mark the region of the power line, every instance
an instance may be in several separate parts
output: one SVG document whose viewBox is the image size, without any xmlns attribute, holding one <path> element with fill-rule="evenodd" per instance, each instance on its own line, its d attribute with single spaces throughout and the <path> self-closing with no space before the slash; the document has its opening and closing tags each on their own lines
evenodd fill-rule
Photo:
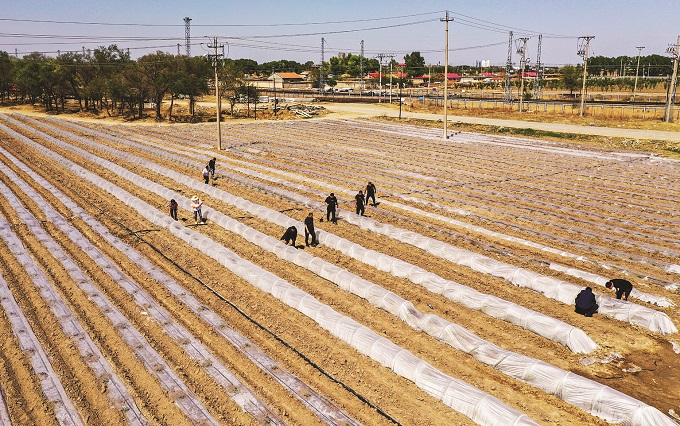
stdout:
<svg viewBox="0 0 680 426">
<path fill-rule="evenodd" d="M 195 27 L 223 27 L 227 28 L 232 27 L 272 27 L 295 26 L 322 25 L 352 23 L 367 22 L 388 20 L 430 15 L 439 14 L 440 10 L 433 12 L 427 12 L 415 14 L 404 15 L 389 17 L 360 19 L 354 20 L 334 21 L 295 23 L 261 24 L 194 24 Z M 114 23 L 98 22 L 76 21 L 41 20 L 25 19 L 0 18 L 0 21 L 13 22 L 36 23 L 48 23 L 63 24 L 86 25 L 111 26 L 155 27 L 178 27 L 184 25 L 178 24 L 158 24 L 136 23 Z"/>
</svg>

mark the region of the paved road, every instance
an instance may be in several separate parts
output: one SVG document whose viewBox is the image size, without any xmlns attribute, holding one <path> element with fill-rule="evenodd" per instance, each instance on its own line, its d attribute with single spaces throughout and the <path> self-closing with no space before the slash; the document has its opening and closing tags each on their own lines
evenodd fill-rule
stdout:
<svg viewBox="0 0 680 426">
<path fill-rule="evenodd" d="M 638 139 L 645 139 L 675 141 L 680 141 L 680 132 L 647 130 L 601 127 L 539 122 L 535 122 L 489 118 L 458 116 L 448 115 L 448 121 L 497 126 L 501 126 L 517 128 L 529 128 L 538 130 L 604 136 Z M 339 103 L 333 104 L 329 103 L 323 105 L 328 109 L 346 116 L 364 117 L 384 115 L 396 117 L 400 114 L 398 110 L 386 105 L 366 104 L 351 104 Z M 438 120 L 443 119 L 443 114 L 421 113 L 402 111 L 402 117 L 409 118 L 418 118 L 432 120 Z"/>
</svg>

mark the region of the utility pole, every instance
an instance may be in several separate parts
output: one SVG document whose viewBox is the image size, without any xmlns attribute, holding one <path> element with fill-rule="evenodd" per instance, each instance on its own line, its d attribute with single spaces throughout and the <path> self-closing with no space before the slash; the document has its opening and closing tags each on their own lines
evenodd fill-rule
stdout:
<svg viewBox="0 0 680 426">
<path fill-rule="evenodd" d="M 180 43 L 177 43 L 177 56 L 180 56 Z"/>
<path fill-rule="evenodd" d="M 391 59 L 390 64 L 390 84 L 389 99 L 389 103 L 392 104 L 392 97 L 393 79 L 393 62 Z"/>
<path fill-rule="evenodd" d="M 276 93 L 276 78 L 274 74 L 274 68 L 272 68 L 273 91 L 274 93 L 274 116 L 276 119 L 277 113 L 277 105 L 278 103 Z"/>
<path fill-rule="evenodd" d="M 578 55 L 583 57 L 583 68 L 582 87 L 580 105 L 579 112 L 579 116 L 583 116 L 585 113 L 586 82 L 587 78 L 587 65 L 589 54 L 589 46 L 590 40 L 594 39 L 594 36 L 586 36 L 582 37 L 579 37 L 579 44 Z"/>
<path fill-rule="evenodd" d="M 382 71 L 383 59 L 385 58 L 389 58 L 391 59 L 395 56 L 392 54 L 378 53 L 380 54 L 375 55 L 375 58 L 379 59 L 379 104 L 382 100 Z"/>
<path fill-rule="evenodd" d="M 541 96 L 541 82 L 543 74 L 542 69 L 541 58 L 541 54 L 542 34 L 539 34 L 538 41 L 538 45 L 536 63 L 536 77 L 534 82 L 533 95 L 533 99 L 539 99 Z"/>
<path fill-rule="evenodd" d="M 215 86 L 216 108 L 217 135 L 218 139 L 218 150 L 222 150 L 221 127 L 221 101 L 219 89 L 218 66 L 219 61 L 218 60 L 219 56 L 218 52 L 218 48 L 224 45 L 219 45 L 217 41 L 217 37 L 213 37 L 213 44 L 206 47 L 214 49 L 213 60 L 214 69 L 215 75 Z"/>
<path fill-rule="evenodd" d="M 382 96 L 382 67 L 383 59 L 385 56 L 385 54 L 381 53 L 374 56 L 379 60 L 379 103 L 381 102 Z"/>
<path fill-rule="evenodd" d="M 673 47 L 672 45 L 667 48 L 667 53 L 669 53 L 673 56 L 674 60 L 673 71 L 671 79 L 668 90 L 667 98 L 664 117 L 663 122 L 673 122 L 672 112 L 673 108 L 673 103 L 676 92 L 676 84 L 678 69 L 678 59 L 680 51 L 680 36 L 678 36 L 676 44 Z"/>
<path fill-rule="evenodd" d="M 364 86 L 364 73 L 363 69 L 364 49 L 364 40 L 361 40 L 360 46 L 361 44 L 360 63 L 360 88 L 361 86 L 360 96 L 365 89 Z"/>
<path fill-rule="evenodd" d="M 321 43 L 321 62 L 319 68 L 319 91 L 321 97 L 322 95 L 324 86 L 323 81 L 323 74 L 324 52 L 324 48 L 325 40 L 322 36 Z"/>
<path fill-rule="evenodd" d="M 403 118 L 402 117 L 402 89 L 403 83 L 402 84 L 398 84 L 399 86 L 399 119 Z M 403 81 L 403 77 L 402 80 Z"/>
<path fill-rule="evenodd" d="M 526 45 L 529 37 L 522 37 L 517 39 L 516 38 L 517 53 L 521 55 L 520 66 L 521 72 L 520 77 L 519 100 L 519 112 L 523 112 L 524 85 L 524 77 L 526 65 Z"/>
<path fill-rule="evenodd" d="M 440 21 L 445 21 L 445 60 L 444 83 L 444 125 L 443 130 L 444 138 L 447 139 L 449 138 L 448 133 L 448 109 L 448 74 L 449 52 L 449 23 L 454 19 L 449 17 L 449 12 L 447 9 L 445 18 L 440 18 Z"/>
<path fill-rule="evenodd" d="M 506 103 L 512 103 L 513 99 L 513 94 L 511 86 L 512 59 L 512 57 L 513 31 L 509 32 L 508 50 L 508 54 L 506 63 L 505 74 L 505 94 L 504 98 Z"/>
<path fill-rule="evenodd" d="M 640 62 L 641 50 L 645 48 L 644 46 L 640 46 L 636 47 L 638 50 L 638 54 L 636 70 L 636 74 L 635 78 L 633 94 L 632 98 L 632 102 L 635 102 L 636 92 L 638 79 L 639 69 Z"/>
<path fill-rule="evenodd" d="M 186 55 L 187 57 L 191 57 L 190 46 L 190 23 L 192 19 L 188 17 L 184 17 L 185 27 L 185 43 Z"/>
</svg>

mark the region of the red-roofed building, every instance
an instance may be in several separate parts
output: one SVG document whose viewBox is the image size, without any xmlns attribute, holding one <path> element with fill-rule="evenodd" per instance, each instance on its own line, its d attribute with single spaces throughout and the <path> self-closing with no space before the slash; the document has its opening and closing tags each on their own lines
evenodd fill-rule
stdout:
<svg viewBox="0 0 680 426">
<path fill-rule="evenodd" d="M 447 78 L 447 80 L 461 81 L 460 80 L 462 77 L 459 75 L 455 73 L 448 73 Z"/>
<path fill-rule="evenodd" d="M 428 75 L 422 75 L 418 76 L 414 76 L 411 80 L 413 85 L 416 86 L 421 85 L 426 83 L 430 80 L 430 76 Z"/>
<path fill-rule="evenodd" d="M 269 80 L 275 80 L 277 84 L 282 83 L 288 83 L 301 82 L 304 78 L 300 75 L 294 72 L 280 72 L 274 73 L 267 79 Z"/>
</svg>

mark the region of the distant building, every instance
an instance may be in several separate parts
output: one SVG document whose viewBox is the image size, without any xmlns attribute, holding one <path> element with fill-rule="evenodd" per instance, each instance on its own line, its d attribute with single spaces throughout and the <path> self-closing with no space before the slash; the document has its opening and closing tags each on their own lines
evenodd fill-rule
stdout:
<svg viewBox="0 0 680 426">
<path fill-rule="evenodd" d="M 275 81 L 277 85 L 281 84 L 282 85 L 288 83 L 296 83 L 301 82 L 305 79 L 303 76 L 294 72 L 277 72 L 279 73 L 274 73 L 267 79 L 270 80 Z"/>
</svg>

